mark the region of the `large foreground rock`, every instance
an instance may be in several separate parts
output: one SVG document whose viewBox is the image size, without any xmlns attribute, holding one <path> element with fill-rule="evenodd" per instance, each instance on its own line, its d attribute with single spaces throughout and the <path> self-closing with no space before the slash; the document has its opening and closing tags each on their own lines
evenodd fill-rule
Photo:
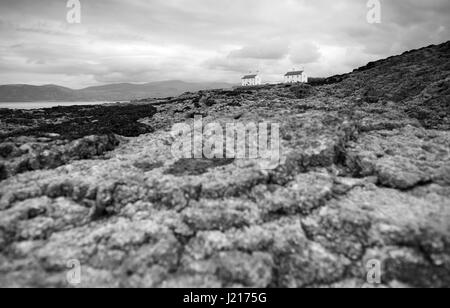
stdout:
<svg viewBox="0 0 450 308">
<path fill-rule="evenodd" d="M 68 261 L 77 260 L 81 265 L 81 287 L 366 287 L 367 264 L 374 260 L 381 262 L 381 286 L 450 287 L 450 144 L 447 91 L 449 72 L 448 60 L 450 53 L 448 43 L 372 64 L 349 75 L 337 77 L 318 87 L 277 85 L 227 91 L 220 90 L 186 94 L 173 99 L 142 102 L 141 115 L 126 116 L 133 121 L 130 130 L 117 127 L 106 135 L 82 135 L 58 137 L 65 130 L 46 131 L 47 136 L 35 136 L 35 121 L 7 125 L 8 136 L 0 147 L 0 286 L 67 287 Z M 281 158 L 275 169 L 262 169 L 258 159 L 179 159 L 172 156 L 173 137 L 169 130 L 174 122 L 191 124 L 199 114 L 205 123 L 268 122 L 280 124 Z M 44 157 L 46 152 L 59 154 L 58 159 L 37 160 L 40 167 L 17 170 L 17 160 Z M 38 143 L 27 152 L 22 144 Z M 100 116 L 102 123 L 115 122 Z M 153 102 L 156 107 L 146 108 Z M 42 140 L 25 138 L 51 138 Z"/>
</svg>

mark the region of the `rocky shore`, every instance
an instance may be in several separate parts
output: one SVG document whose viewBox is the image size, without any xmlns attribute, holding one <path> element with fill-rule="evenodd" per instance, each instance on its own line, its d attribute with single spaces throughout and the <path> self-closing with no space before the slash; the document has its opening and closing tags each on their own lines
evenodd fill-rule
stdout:
<svg viewBox="0 0 450 308">
<path fill-rule="evenodd" d="M 278 85 L 187 93 L 176 98 L 141 101 L 117 106 L 64 107 L 31 111 L 0 110 L 0 286 L 67 287 L 67 261 L 78 260 L 82 266 L 82 287 L 358 287 L 366 284 L 368 260 L 379 260 L 382 265 L 382 287 L 450 287 L 450 43 L 425 48 L 370 64 L 349 74 L 328 79 L 316 85 Z M 174 139 L 169 132 L 174 123 L 191 123 L 196 115 L 202 115 L 205 122 L 255 122 L 268 121 L 281 124 L 282 163 L 274 170 L 261 170 L 253 160 L 174 159 L 170 153 Z"/>
<path fill-rule="evenodd" d="M 30 171 L 55 168 L 76 160 L 87 159 L 98 157 L 118 146 L 120 141 L 120 136 L 129 137 L 137 136 L 154 131 L 151 127 L 137 122 L 142 117 L 152 117 L 156 112 L 156 108 L 149 106 L 139 106 L 118 104 L 117 106 L 90 106 L 80 107 L 76 106 L 27 111 L 19 110 L 0 109 L 0 181 L 14 175 Z"/>
</svg>

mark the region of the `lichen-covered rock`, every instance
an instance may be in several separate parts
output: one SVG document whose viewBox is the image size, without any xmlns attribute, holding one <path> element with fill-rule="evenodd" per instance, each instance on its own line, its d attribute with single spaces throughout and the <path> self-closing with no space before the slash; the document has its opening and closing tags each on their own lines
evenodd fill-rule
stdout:
<svg viewBox="0 0 450 308">
<path fill-rule="evenodd" d="M 401 189 L 408 189 L 420 184 L 435 182 L 444 185 L 449 185 L 448 176 L 450 169 L 450 132 L 444 131 L 432 131 L 408 126 L 398 129 L 372 132 L 364 134 L 355 142 L 349 143 L 347 147 L 346 164 L 356 173 L 364 176 L 377 175 L 380 183 L 386 186 Z"/>
<path fill-rule="evenodd" d="M 20 145 L 19 149 L 13 144 L 6 143 L 6 145 L 15 146 L 10 150 L 5 154 L 5 158 L 0 158 L 0 163 L 3 167 L 3 177 L 0 175 L 0 180 L 22 173 L 30 171 L 46 169 L 53 169 L 75 160 L 94 158 L 102 155 L 114 149 L 119 144 L 120 140 L 116 135 L 104 135 L 98 136 L 94 135 L 85 137 L 67 143 L 59 141 L 47 141 L 43 142 L 38 139 L 34 139 L 33 141 L 27 140 L 27 143 L 21 144 L 20 140 L 16 140 Z"/>
<path fill-rule="evenodd" d="M 309 237 L 331 250 L 344 255 L 353 260 L 363 260 L 378 259 L 384 262 L 399 262 L 392 260 L 390 255 L 385 254 L 391 250 L 408 251 L 420 257 L 415 270 L 419 268 L 422 275 L 421 281 L 416 281 L 411 273 L 398 273 L 399 269 L 384 268 L 387 281 L 394 280 L 401 281 L 410 285 L 423 285 L 432 286 L 436 283 L 442 286 L 447 285 L 450 272 L 450 224 L 448 223 L 450 218 L 449 195 L 448 191 L 444 191 L 437 185 L 430 186 L 427 190 L 413 195 L 391 189 L 381 189 L 371 185 L 355 189 L 347 195 L 331 202 L 329 206 L 321 209 L 311 216 L 302 219 L 302 224 Z M 369 251 L 372 255 L 376 251 L 380 256 L 368 258 Z M 441 277 L 439 281 L 434 281 L 436 273 Z M 405 264 L 399 266 L 404 266 L 407 271 L 409 266 Z M 406 275 L 412 275 L 405 281 Z"/>
</svg>

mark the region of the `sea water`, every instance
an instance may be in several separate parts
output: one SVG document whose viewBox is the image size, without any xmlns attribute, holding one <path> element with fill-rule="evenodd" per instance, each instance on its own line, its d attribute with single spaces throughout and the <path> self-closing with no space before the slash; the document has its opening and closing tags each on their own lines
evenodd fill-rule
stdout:
<svg viewBox="0 0 450 308">
<path fill-rule="evenodd" d="M 0 102 L 0 109 L 2 108 L 17 109 L 36 109 L 49 108 L 59 106 L 77 106 L 94 105 L 107 104 L 112 102 L 101 101 L 99 102 Z"/>
</svg>

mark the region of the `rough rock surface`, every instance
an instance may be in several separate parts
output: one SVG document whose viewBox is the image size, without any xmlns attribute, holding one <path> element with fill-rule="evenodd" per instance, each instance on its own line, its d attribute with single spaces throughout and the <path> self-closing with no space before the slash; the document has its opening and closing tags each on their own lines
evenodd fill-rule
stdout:
<svg viewBox="0 0 450 308">
<path fill-rule="evenodd" d="M 79 260 L 82 266 L 82 287 L 361 287 L 366 283 L 367 261 L 376 259 L 382 262 L 382 286 L 450 287 L 450 42 L 411 52 L 371 64 L 348 75 L 334 77 L 318 87 L 277 85 L 227 91 L 220 90 L 186 94 L 176 98 L 126 106 L 95 125 L 106 125 L 127 108 L 131 111 L 116 123 L 131 121 L 94 135 L 88 123 L 83 123 L 87 132 L 69 136 L 56 124 L 43 124 L 45 117 L 29 112 L 27 121 L 4 121 L 9 111 L 2 111 L 3 136 L 0 151 L 0 286 L 70 287 L 66 279 L 68 260 Z M 280 124 L 282 160 L 274 170 L 262 170 L 255 160 L 231 159 L 176 159 L 170 154 L 174 139 L 169 130 L 174 123 L 191 123 L 201 114 L 206 122 L 271 122 Z"/>
</svg>

